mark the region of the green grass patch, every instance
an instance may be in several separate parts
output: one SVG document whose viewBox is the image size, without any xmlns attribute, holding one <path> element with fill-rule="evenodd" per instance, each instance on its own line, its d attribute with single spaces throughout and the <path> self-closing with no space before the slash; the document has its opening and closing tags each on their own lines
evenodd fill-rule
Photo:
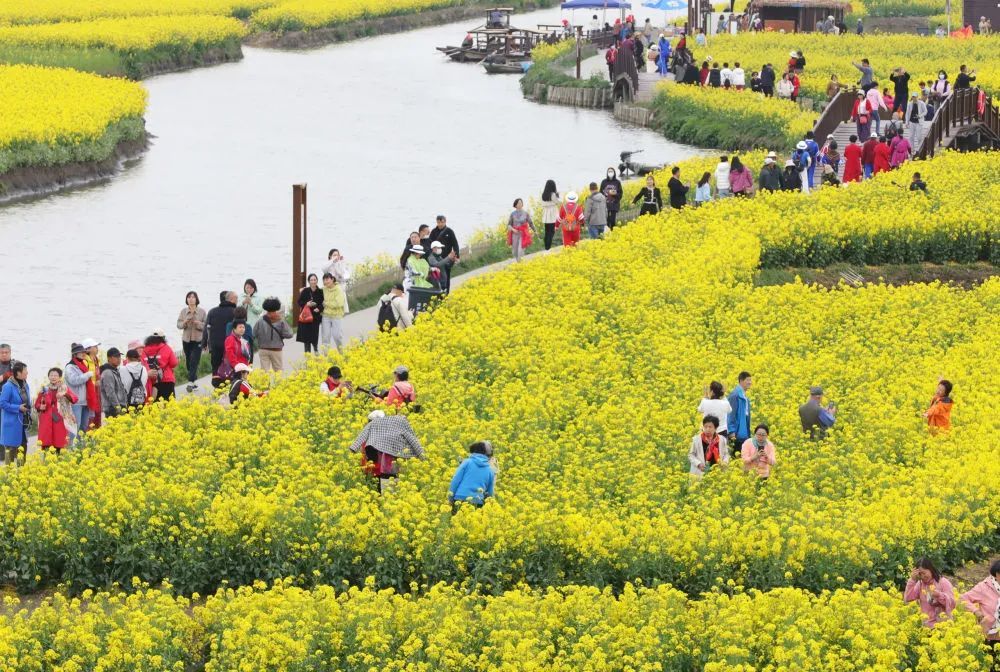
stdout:
<svg viewBox="0 0 1000 672">
<path fill-rule="evenodd" d="M 145 135 L 145 123 L 142 117 L 128 117 L 108 126 L 104 134 L 98 138 L 77 143 L 60 143 L 56 144 L 36 143 L 15 144 L 0 150 L 0 176 L 12 169 L 31 166 L 54 166 L 74 163 L 102 161 L 112 156 L 120 142 L 139 140 Z"/>
<path fill-rule="evenodd" d="M 64 67 L 105 76 L 123 77 L 127 75 L 121 55 L 108 48 L 82 48 L 66 46 L 38 47 L 0 44 L 0 63 L 9 64 L 23 64 L 54 67 Z"/>
</svg>

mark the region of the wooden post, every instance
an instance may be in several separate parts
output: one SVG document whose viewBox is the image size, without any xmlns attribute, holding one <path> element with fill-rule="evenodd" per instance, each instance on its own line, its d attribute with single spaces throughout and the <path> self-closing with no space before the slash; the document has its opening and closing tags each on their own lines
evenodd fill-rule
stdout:
<svg viewBox="0 0 1000 672">
<path fill-rule="evenodd" d="M 581 46 L 582 26 L 576 26 L 576 79 L 581 79 L 581 67 L 582 51 Z"/>
<path fill-rule="evenodd" d="M 294 184 L 293 189 L 292 246 L 293 266 L 292 273 L 293 279 L 292 298 L 293 302 L 297 299 L 299 290 L 306 285 L 307 268 L 307 184 Z M 291 312 L 293 325 L 297 324 L 298 312 L 293 305 Z"/>
</svg>

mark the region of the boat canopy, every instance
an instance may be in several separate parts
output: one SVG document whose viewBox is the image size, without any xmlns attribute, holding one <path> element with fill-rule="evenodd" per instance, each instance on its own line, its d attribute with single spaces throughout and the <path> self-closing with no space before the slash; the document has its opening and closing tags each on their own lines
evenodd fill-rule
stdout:
<svg viewBox="0 0 1000 672">
<path fill-rule="evenodd" d="M 631 9 L 631 3 L 623 0 L 568 0 L 561 4 L 561 9 L 565 10 L 584 9 Z"/>
</svg>

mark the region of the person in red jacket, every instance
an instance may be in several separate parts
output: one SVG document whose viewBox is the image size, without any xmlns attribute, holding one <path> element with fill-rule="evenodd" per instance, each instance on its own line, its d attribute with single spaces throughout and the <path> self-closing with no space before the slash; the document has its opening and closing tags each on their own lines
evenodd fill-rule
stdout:
<svg viewBox="0 0 1000 672">
<path fill-rule="evenodd" d="M 53 447 L 58 455 L 68 444 L 70 435 L 78 433 L 75 419 L 73 415 L 72 404 L 77 403 L 77 396 L 70 390 L 62 379 L 62 370 L 54 366 L 48 372 L 49 384 L 40 391 L 34 403 L 35 408 L 38 412 L 38 440 L 43 450 Z"/>
<path fill-rule="evenodd" d="M 179 364 L 178 358 L 173 350 L 166 342 L 165 332 L 161 329 L 157 329 L 145 341 L 144 355 L 151 385 L 153 389 L 153 401 L 174 399 L 176 380 L 174 370 Z"/>
<path fill-rule="evenodd" d="M 580 240 L 580 233 L 584 218 L 583 213 L 583 208 L 578 203 L 578 195 L 574 192 L 569 192 L 565 198 L 565 203 L 560 207 L 557 220 L 557 223 L 561 228 L 564 246 L 571 247 L 575 246 Z"/>
<path fill-rule="evenodd" d="M 246 322 L 242 321 L 236 321 L 233 325 L 232 331 L 225 341 L 224 352 L 225 361 L 235 370 L 236 364 L 243 364 L 250 365 L 251 350 L 249 342 L 244 337 L 246 330 Z"/>
<path fill-rule="evenodd" d="M 861 159 L 863 168 L 863 175 L 866 180 L 872 177 L 874 169 L 876 147 L 879 143 L 877 133 L 873 131 L 869 139 L 867 139 L 862 148 L 862 155 Z"/>
<path fill-rule="evenodd" d="M 863 172 L 862 165 L 862 158 L 863 148 L 858 142 L 858 136 L 851 134 L 849 143 L 845 148 L 844 153 L 845 165 L 843 179 L 843 183 L 852 182 L 861 182 Z"/>
<path fill-rule="evenodd" d="M 791 101 L 796 103 L 800 90 L 800 80 L 798 76 L 793 68 L 789 68 L 788 73 L 788 80 L 793 84 L 793 89 L 791 97 Z"/>
<path fill-rule="evenodd" d="M 951 394 L 953 387 L 951 382 L 943 378 L 939 378 L 939 382 L 934 396 L 927 411 L 922 414 L 927 419 L 930 435 L 936 435 L 948 432 L 951 428 L 951 413 L 953 405 Z"/>
<path fill-rule="evenodd" d="M 890 159 L 890 148 L 884 137 L 880 137 L 874 152 L 874 164 L 873 173 L 876 174 L 883 172 L 887 172 L 891 170 Z"/>
</svg>

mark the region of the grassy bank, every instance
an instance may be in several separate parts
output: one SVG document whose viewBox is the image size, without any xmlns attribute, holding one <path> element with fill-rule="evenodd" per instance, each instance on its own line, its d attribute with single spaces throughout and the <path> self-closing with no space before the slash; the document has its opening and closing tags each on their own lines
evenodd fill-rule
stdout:
<svg viewBox="0 0 1000 672">
<path fill-rule="evenodd" d="M 576 58 L 575 41 L 566 40 L 553 45 L 543 45 L 533 50 L 533 64 L 519 82 L 524 95 L 532 95 L 538 85 L 545 87 L 551 86 L 575 88 L 588 88 L 605 89 L 610 87 L 610 82 L 596 74 L 586 79 L 578 79 L 566 71 L 574 66 Z M 582 60 L 597 55 L 598 50 L 591 45 L 585 45 L 582 49 Z M 545 102 L 544 92 L 538 102 Z"/>
<path fill-rule="evenodd" d="M 817 113 L 804 111 L 792 102 L 775 98 L 767 98 L 753 92 L 683 85 L 663 84 L 651 105 L 656 113 L 652 125 L 669 139 L 702 147 L 730 150 L 749 150 L 757 148 L 780 149 L 792 148 L 814 124 Z"/>
</svg>

